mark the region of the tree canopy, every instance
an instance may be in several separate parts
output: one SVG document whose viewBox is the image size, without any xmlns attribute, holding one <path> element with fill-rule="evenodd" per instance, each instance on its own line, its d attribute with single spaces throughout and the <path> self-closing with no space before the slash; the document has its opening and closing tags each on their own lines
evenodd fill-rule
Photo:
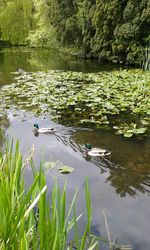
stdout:
<svg viewBox="0 0 150 250">
<path fill-rule="evenodd" d="M 7 41 L 11 43 L 12 45 L 16 45 L 25 44 L 25 40 L 29 33 L 30 29 L 32 29 L 31 18 L 32 20 L 32 2 L 29 0 L 21 1 L 23 0 L 12 0 L 14 1 L 1 0 L 0 9 L 0 22 L 1 40 Z"/>
<path fill-rule="evenodd" d="M 0 7 L 0 40 L 7 41 L 14 45 L 26 44 L 37 47 L 54 47 L 57 41 L 62 45 L 81 48 L 85 57 L 94 57 L 100 59 L 109 60 L 115 62 L 134 64 L 139 64 L 141 61 L 142 53 L 142 49 L 149 46 L 150 40 L 150 0 L 67 0 L 41 0 L 37 1 L 33 0 L 1 0 Z"/>
</svg>

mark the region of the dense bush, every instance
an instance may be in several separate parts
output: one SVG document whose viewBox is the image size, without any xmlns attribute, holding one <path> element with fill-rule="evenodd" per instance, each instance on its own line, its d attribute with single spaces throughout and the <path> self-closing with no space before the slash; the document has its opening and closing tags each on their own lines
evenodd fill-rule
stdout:
<svg viewBox="0 0 150 250">
<path fill-rule="evenodd" d="M 31 46 L 44 47 L 52 47 L 56 43 L 56 39 L 63 45 L 82 48 L 85 56 L 89 57 L 93 56 L 100 59 L 104 59 L 125 64 L 140 64 L 143 57 L 143 48 L 148 47 L 150 40 L 150 0 L 77 0 L 49 0 L 31 1 L 27 0 L 22 2 L 21 0 L 13 1 L 6 1 L 2 0 L 0 7 L 1 12 L 0 19 L 1 40 L 9 41 L 13 44 L 23 44 L 27 41 Z"/>
</svg>

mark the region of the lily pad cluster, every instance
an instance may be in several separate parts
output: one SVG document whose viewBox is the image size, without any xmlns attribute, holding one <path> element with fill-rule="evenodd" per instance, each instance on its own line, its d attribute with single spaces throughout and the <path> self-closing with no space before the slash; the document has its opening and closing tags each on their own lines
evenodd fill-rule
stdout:
<svg viewBox="0 0 150 250">
<path fill-rule="evenodd" d="M 37 115 L 43 115 L 48 116 L 55 121 L 71 125 L 87 126 L 108 129 L 114 129 L 117 134 L 122 134 L 126 137 L 139 136 L 148 134 L 150 130 L 150 73 L 139 70 L 120 70 L 108 72 L 91 73 L 56 71 L 51 70 L 46 72 L 26 72 L 22 71 L 20 75 L 15 78 L 15 82 L 8 86 L 4 86 L 1 90 L 1 103 L 6 108 L 13 106 L 19 107 L 28 110 L 32 110 Z"/>
<path fill-rule="evenodd" d="M 58 171 L 62 174 L 68 174 L 74 171 L 74 168 L 70 167 L 71 166 L 66 166 L 62 165 L 62 163 L 58 161 L 54 162 L 55 161 L 47 161 L 46 163 L 45 161 L 43 165 L 45 169 L 49 169 L 49 170 L 54 168 L 58 169 Z"/>
</svg>

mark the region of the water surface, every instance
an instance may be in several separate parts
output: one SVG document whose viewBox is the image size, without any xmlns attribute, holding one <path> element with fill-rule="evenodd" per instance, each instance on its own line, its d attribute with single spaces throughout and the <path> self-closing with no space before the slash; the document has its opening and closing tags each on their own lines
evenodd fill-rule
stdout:
<svg viewBox="0 0 150 250">
<path fill-rule="evenodd" d="M 107 132 L 85 128 L 86 129 L 74 127 L 74 123 L 71 127 L 55 123 L 48 118 L 40 117 L 36 117 L 30 112 L 23 110 L 16 110 L 12 107 L 8 112 L 7 119 L 3 119 L 2 126 L 5 131 L 5 138 L 0 136 L 1 145 L 8 138 L 19 139 L 21 151 L 24 157 L 29 154 L 29 149 L 34 143 L 35 149 L 34 159 L 37 167 L 38 167 L 42 158 L 45 161 L 59 161 L 59 164 L 67 165 L 73 167 L 74 171 L 68 175 L 61 175 L 57 168 L 47 173 L 47 182 L 50 190 L 54 179 L 57 178 L 60 186 L 63 186 L 64 181 L 67 180 L 68 198 L 68 203 L 70 202 L 76 187 L 78 186 L 78 203 L 77 208 L 80 214 L 85 208 L 84 190 L 85 184 L 85 177 L 88 176 L 90 187 L 93 212 L 93 231 L 98 234 L 107 237 L 104 219 L 101 211 L 105 210 L 107 217 L 112 240 L 117 239 L 124 244 L 133 244 L 133 249 L 140 250 L 149 250 L 150 242 L 149 234 L 150 228 L 150 224 L 149 220 L 150 214 L 150 201 L 149 197 L 150 189 L 150 139 L 148 138 L 142 141 L 128 140 L 115 135 L 111 132 Z M 90 72 L 105 70 L 113 70 L 112 65 L 102 65 L 95 61 L 85 60 L 80 60 L 53 52 L 48 52 L 45 50 L 34 50 L 13 48 L 15 49 L 4 49 L 0 51 L 0 82 L 1 86 L 13 82 L 14 75 L 11 73 L 20 68 L 29 71 L 56 69 Z M 102 161 L 93 159 L 87 159 L 81 149 L 86 142 L 90 142 L 94 146 L 109 149 L 112 153 L 110 158 Z M 33 125 L 36 121 L 41 126 L 51 126 L 55 127 L 57 131 L 56 135 L 39 135 L 37 138 L 33 133 Z M 31 168 L 26 168 L 26 180 L 28 185 L 32 182 L 32 177 Z M 79 227 L 81 231 L 85 219 L 84 217 Z M 103 245 L 101 249 L 108 249 L 108 247 Z"/>
<path fill-rule="evenodd" d="M 21 47 L 16 47 L 12 48 L 0 48 L 0 85 L 10 83 L 13 79 L 13 74 L 10 74 L 20 68 L 26 71 L 34 71 L 41 70 L 45 71 L 50 69 L 57 70 L 64 70 L 86 72 L 96 72 L 100 70 L 110 70 L 116 68 L 120 67 L 119 66 L 115 66 L 111 64 L 101 64 L 94 60 L 92 61 L 88 59 L 77 59 L 77 58 L 73 56 L 69 56 L 65 54 L 59 53 L 57 51 L 43 50 L 39 49 L 39 50 L 32 49 Z"/>
</svg>

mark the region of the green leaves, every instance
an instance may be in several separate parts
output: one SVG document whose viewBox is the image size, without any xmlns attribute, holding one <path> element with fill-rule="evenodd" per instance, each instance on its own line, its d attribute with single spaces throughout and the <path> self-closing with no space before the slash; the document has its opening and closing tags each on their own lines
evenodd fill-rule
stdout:
<svg viewBox="0 0 150 250">
<path fill-rule="evenodd" d="M 24 1 L 25 2 L 20 1 L 16 0 L 18 1 L 8 1 L 4 1 L 5 3 L 4 5 L 0 6 L 1 11 L 0 12 L 0 22 L 1 36 L 4 41 L 7 41 L 14 45 L 25 44 L 27 44 L 26 39 L 28 35 L 29 31 L 31 27 L 32 13 L 32 1 L 28 0 Z"/>
<path fill-rule="evenodd" d="M 57 169 L 58 173 L 64 174 L 68 174 L 72 172 L 73 170 L 74 172 L 74 168 L 73 168 L 69 166 L 65 166 L 59 161 L 54 162 L 56 161 L 48 161 L 43 163 L 43 168 L 46 170 L 51 170 L 55 168 L 56 171 Z"/>
<path fill-rule="evenodd" d="M 129 138 L 133 136 L 134 135 L 139 136 L 137 135 L 142 135 L 146 133 L 147 129 L 148 128 L 144 127 L 137 128 L 137 125 L 133 123 L 129 124 L 129 125 L 125 123 L 123 124 L 121 124 L 120 126 L 116 126 L 112 127 L 116 130 L 117 130 L 116 134 L 123 134 L 125 138 L 126 137 Z"/>
</svg>

